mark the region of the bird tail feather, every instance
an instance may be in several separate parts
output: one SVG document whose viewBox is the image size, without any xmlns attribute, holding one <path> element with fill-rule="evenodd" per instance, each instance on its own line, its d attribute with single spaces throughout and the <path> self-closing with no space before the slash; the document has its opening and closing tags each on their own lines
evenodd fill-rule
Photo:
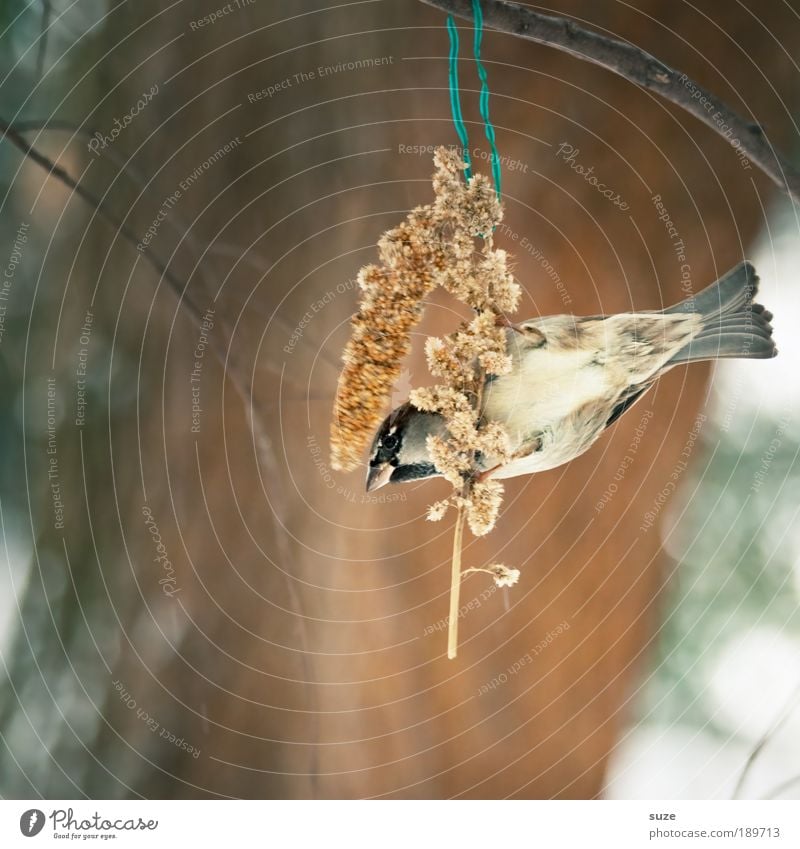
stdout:
<svg viewBox="0 0 800 849">
<path fill-rule="evenodd" d="M 777 356 L 777 351 L 772 336 L 772 314 L 761 305 L 753 302 L 758 289 L 759 278 L 752 264 L 743 262 L 698 294 L 664 311 L 665 314 L 689 313 L 702 315 L 703 322 L 701 331 L 693 340 L 670 359 L 669 365 L 713 359 L 728 358 L 763 359 Z"/>
</svg>

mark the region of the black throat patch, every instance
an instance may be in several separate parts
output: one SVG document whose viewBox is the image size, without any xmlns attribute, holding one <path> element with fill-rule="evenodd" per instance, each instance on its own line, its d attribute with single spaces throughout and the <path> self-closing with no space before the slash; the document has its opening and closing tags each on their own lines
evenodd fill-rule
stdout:
<svg viewBox="0 0 800 849">
<path fill-rule="evenodd" d="M 407 482 L 434 476 L 438 474 L 434 464 L 427 462 L 398 465 L 391 474 L 390 482 L 395 483 Z"/>
</svg>

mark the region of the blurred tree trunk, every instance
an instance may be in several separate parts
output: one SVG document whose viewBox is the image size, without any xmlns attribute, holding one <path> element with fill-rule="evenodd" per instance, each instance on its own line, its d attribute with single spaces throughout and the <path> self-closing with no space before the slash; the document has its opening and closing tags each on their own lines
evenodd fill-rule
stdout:
<svg viewBox="0 0 800 849">
<path fill-rule="evenodd" d="M 120 538 L 107 534 L 99 562 L 125 576 L 113 585 L 122 612 L 120 653 L 110 677 L 84 786 L 94 795 L 297 797 L 596 797 L 602 790 L 607 759 L 631 711 L 655 629 L 663 580 L 659 527 L 640 529 L 679 461 L 704 400 L 709 370 L 700 366 L 674 371 L 581 460 L 549 473 L 508 482 L 505 509 L 495 533 L 466 547 L 467 566 L 496 559 L 523 570 L 519 587 L 489 593 L 482 575 L 464 581 L 460 656 L 451 663 L 445 658 L 450 526 L 425 523 L 425 506 L 447 489 L 441 481 L 400 489 L 389 503 L 364 499 L 362 476 L 329 472 L 327 433 L 338 358 L 357 297 L 352 282 L 360 265 L 375 259 L 375 241 L 412 206 L 429 201 L 432 158 L 406 149 L 456 141 L 449 115 L 444 19 L 414 0 L 359 4 L 315 12 L 319 4 L 254 3 L 207 27 L 190 25 L 219 4 L 169 7 L 145 0 L 108 18 L 99 81 L 114 92 L 93 115 L 92 126 L 108 126 L 157 81 L 160 93 L 116 144 L 120 152 L 143 144 L 134 164 L 150 181 L 144 194 L 119 180 L 109 196 L 142 235 L 185 178 L 224 146 L 234 144 L 186 188 L 151 245 L 184 278 L 201 310 L 214 306 L 214 338 L 230 346 L 228 368 L 254 382 L 253 407 L 265 424 L 264 438 L 253 440 L 243 399 L 207 350 L 202 363 L 200 433 L 192 433 L 192 379 L 199 336 L 162 282 L 151 304 L 155 275 L 134 249 L 116 248 L 116 265 L 103 270 L 107 323 L 124 311 L 122 342 L 133 352 L 142 346 L 140 418 L 117 423 L 107 450 L 121 469 L 142 463 L 127 476 Z M 659 308 L 703 287 L 743 257 L 762 224 L 773 188 L 758 172 L 745 170 L 731 146 L 697 122 L 631 84 L 563 54 L 490 32 L 484 40 L 500 153 L 518 165 L 505 169 L 506 226 L 496 241 L 514 254 L 525 297 L 520 316 Z M 800 22 L 780 4 L 696 5 L 653 0 L 631 5 L 559 0 L 553 9 L 630 40 L 691 76 L 765 125 L 773 141 L 791 154 L 792 53 L 800 44 Z M 150 507 L 175 568 L 179 593 L 167 598 L 141 506 Z M 465 60 L 460 75 L 472 146 L 486 147 L 478 117 L 475 66 Z M 420 332 L 444 332 L 453 326 L 452 302 L 437 295 Z M 565 161 L 563 144 L 628 206 L 614 205 Z M 659 194 L 686 249 L 682 261 L 652 199 Z M 116 680 L 168 734 L 153 731 L 118 695 Z M 82 266 L 93 283 L 109 234 L 96 222 L 97 255 Z M 646 410 L 653 413 L 631 462 L 618 474 Z M 428 380 L 419 349 L 408 364 L 412 384 Z M 188 223 L 199 250 L 171 227 L 179 218 Z M 596 507 L 612 483 L 618 488 L 600 511 Z M 97 168 L 90 177 L 100 184 L 113 176 Z M 109 496 L 96 490 L 92 510 Z M 463 28 L 462 56 L 472 40 Z"/>
</svg>

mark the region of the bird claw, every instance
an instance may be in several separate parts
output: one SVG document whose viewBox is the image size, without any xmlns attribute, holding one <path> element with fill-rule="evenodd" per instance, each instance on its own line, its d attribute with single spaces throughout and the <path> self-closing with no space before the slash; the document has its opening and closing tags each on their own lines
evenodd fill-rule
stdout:
<svg viewBox="0 0 800 849">
<path fill-rule="evenodd" d="M 475 475 L 473 479 L 475 483 L 482 483 L 486 481 L 495 472 L 500 469 L 502 464 L 497 464 L 497 465 Z"/>
</svg>

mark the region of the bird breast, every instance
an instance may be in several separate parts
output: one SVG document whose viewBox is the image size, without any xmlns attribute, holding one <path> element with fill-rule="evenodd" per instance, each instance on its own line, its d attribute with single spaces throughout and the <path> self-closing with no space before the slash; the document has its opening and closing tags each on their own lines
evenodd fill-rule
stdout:
<svg viewBox="0 0 800 849">
<path fill-rule="evenodd" d="M 510 374 L 494 378 L 487 385 L 483 410 L 487 419 L 500 421 L 505 424 L 515 451 L 522 455 L 496 473 L 495 477 L 509 477 L 548 469 L 569 461 L 586 449 L 602 432 L 605 422 L 603 416 L 610 403 L 622 390 L 624 383 L 605 362 L 604 349 L 594 346 L 542 344 L 532 347 L 512 333 L 509 337 L 509 349 L 515 367 Z"/>
</svg>

